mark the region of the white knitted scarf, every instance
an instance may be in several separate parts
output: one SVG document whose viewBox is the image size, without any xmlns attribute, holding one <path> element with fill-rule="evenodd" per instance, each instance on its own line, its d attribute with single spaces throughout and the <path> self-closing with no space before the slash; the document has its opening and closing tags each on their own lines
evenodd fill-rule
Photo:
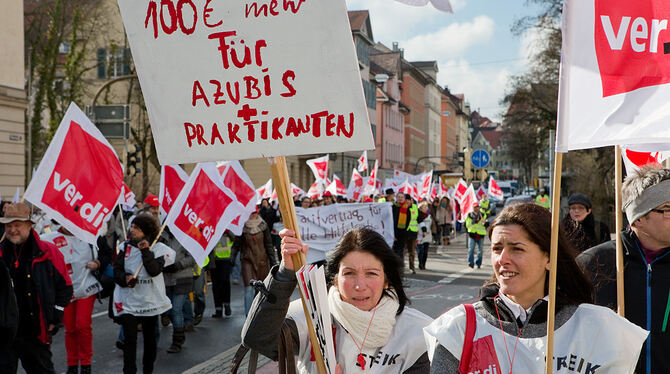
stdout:
<svg viewBox="0 0 670 374">
<path fill-rule="evenodd" d="M 399 305 L 397 298 L 393 291 L 387 291 L 393 296 L 391 297 L 384 295 L 375 308 L 369 311 L 364 311 L 349 303 L 342 301 L 339 291 L 335 286 L 331 286 L 329 291 L 328 298 L 330 311 L 333 316 L 346 330 L 352 337 L 357 344 L 364 344 L 364 347 L 369 349 L 382 347 L 386 345 L 390 336 L 396 321 L 396 315 Z M 373 311 L 376 311 L 373 318 Z"/>
</svg>

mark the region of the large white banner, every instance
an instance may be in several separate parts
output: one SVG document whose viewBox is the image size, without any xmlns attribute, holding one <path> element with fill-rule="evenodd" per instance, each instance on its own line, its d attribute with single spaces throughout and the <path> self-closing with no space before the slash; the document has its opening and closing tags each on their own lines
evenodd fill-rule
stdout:
<svg viewBox="0 0 670 374">
<path fill-rule="evenodd" d="M 392 203 L 335 204 L 305 209 L 297 207 L 296 212 L 300 229 L 301 240 L 310 246 L 310 250 L 325 252 L 333 249 L 341 237 L 352 228 L 359 227 L 369 227 L 383 236 L 389 246 L 393 246 L 394 236 L 393 226 Z"/>
<path fill-rule="evenodd" d="M 670 108 L 667 101 L 670 96 L 670 59 L 668 55 L 668 22 L 670 11 L 666 0 L 611 0 L 607 1 L 587 0 L 565 0 L 563 11 L 563 46 L 559 95 L 559 109 L 556 150 L 560 152 L 571 150 L 621 144 L 670 143 Z"/>
<path fill-rule="evenodd" d="M 120 9 L 144 96 L 160 163 L 171 164 L 360 150 L 374 148 L 358 64 L 344 0 L 315 1 L 289 0 L 267 2 L 245 1 L 178 0 L 117 0 Z"/>
</svg>

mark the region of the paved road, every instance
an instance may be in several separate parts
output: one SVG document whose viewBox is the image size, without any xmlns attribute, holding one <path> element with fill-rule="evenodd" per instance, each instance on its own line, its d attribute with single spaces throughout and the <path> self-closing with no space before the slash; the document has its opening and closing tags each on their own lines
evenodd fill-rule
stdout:
<svg viewBox="0 0 670 374">
<path fill-rule="evenodd" d="M 479 288 L 491 275 L 488 246 L 484 249 L 484 264 L 481 269 L 470 269 L 467 265 L 465 243 L 465 235 L 460 235 L 451 245 L 431 248 L 426 270 L 417 270 L 417 274 L 408 274 L 405 279 L 406 291 L 411 300 L 411 306 L 433 317 L 437 317 L 445 311 L 459 304 L 476 300 Z M 157 374 L 168 373 L 194 373 L 228 372 L 230 360 L 240 342 L 240 331 L 244 321 L 242 285 L 233 286 L 232 299 L 233 314 L 230 318 L 218 319 L 209 318 L 213 312 L 213 302 L 209 291 L 205 317 L 200 325 L 196 327 L 194 332 L 188 333 L 182 352 L 178 354 L 166 354 L 171 340 L 171 327 L 161 327 L 155 371 Z M 122 352 L 115 347 L 119 327 L 106 316 L 106 305 L 96 304 L 93 321 L 94 346 L 93 371 L 100 373 L 122 373 Z M 55 338 L 52 350 L 57 373 L 65 373 L 67 368 L 65 360 L 65 350 L 62 331 Z M 258 372 L 277 372 L 266 359 L 260 359 L 259 366 L 266 366 Z M 141 352 L 138 352 L 138 367 L 141 367 Z M 141 336 L 137 344 L 141 348 Z"/>
</svg>

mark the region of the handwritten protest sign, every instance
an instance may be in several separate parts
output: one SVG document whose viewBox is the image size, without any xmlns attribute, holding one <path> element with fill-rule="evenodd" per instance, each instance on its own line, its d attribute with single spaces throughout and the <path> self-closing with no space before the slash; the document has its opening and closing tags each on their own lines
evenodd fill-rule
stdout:
<svg viewBox="0 0 670 374">
<path fill-rule="evenodd" d="M 361 204 L 336 204 L 306 209 L 296 208 L 296 213 L 300 229 L 300 234 L 303 241 L 310 246 L 309 256 L 313 249 L 323 252 L 333 249 L 340 237 L 353 228 L 358 227 L 369 227 L 382 235 L 388 244 L 392 246 L 394 238 L 392 208 L 392 203 L 363 203 Z"/>
<path fill-rule="evenodd" d="M 374 148 L 372 133 L 365 104 L 362 85 L 344 1 L 314 1 L 294 0 L 274 1 L 136 0 L 118 0 L 119 5 L 147 107 L 160 163 L 169 164 L 360 150 Z"/>
</svg>

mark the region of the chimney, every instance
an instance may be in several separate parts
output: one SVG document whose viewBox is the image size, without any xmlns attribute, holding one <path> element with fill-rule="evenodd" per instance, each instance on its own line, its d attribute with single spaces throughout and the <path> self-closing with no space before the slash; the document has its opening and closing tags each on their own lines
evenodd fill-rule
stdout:
<svg viewBox="0 0 670 374">
<path fill-rule="evenodd" d="M 398 42 L 394 42 L 392 43 L 393 49 L 393 51 L 398 51 Z"/>
</svg>

